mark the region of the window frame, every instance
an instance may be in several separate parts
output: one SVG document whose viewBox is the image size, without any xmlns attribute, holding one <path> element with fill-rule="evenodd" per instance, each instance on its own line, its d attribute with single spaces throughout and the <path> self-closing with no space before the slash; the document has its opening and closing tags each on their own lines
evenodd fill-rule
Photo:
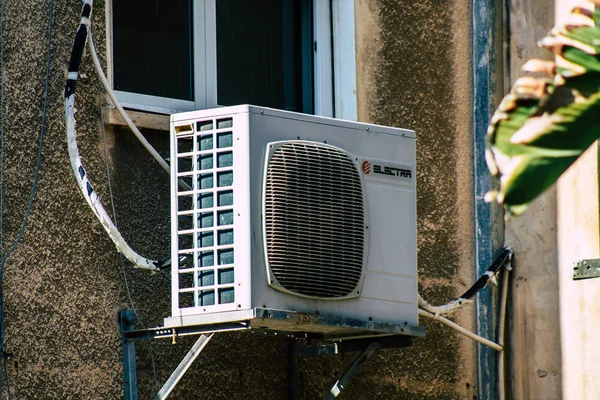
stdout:
<svg viewBox="0 0 600 400">
<path fill-rule="evenodd" d="M 354 20 L 354 1 L 340 0 L 313 0 L 313 70 L 314 114 L 324 116 L 356 120 L 356 82 Z M 194 42 L 193 46 L 194 72 L 194 101 L 189 101 L 115 90 L 115 94 L 124 107 L 144 112 L 165 114 L 219 107 L 217 100 L 216 14 L 216 0 L 193 0 L 193 28 Z M 112 44 L 113 39 L 112 24 L 112 0 L 105 2 L 107 50 L 107 74 L 109 82 L 113 85 Z"/>
</svg>

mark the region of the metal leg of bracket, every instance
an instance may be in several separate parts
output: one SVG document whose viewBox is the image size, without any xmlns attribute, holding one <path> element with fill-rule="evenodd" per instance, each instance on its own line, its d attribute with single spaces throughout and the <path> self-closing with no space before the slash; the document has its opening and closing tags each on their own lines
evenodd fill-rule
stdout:
<svg viewBox="0 0 600 400">
<path fill-rule="evenodd" d="M 347 385 L 350 380 L 362 366 L 366 360 L 370 357 L 374 350 L 381 346 L 378 342 L 373 342 L 365 349 L 355 361 L 352 365 L 345 373 L 333 386 L 325 397 L 324 400 L 331 400 L 336 398 L 339 394 L 342 389 Z"/>
<path fill-rule="evenodd" d="M 135 342 L 133 341 L 126 340 L 125 333 L 134 329 L 135 315 L 132 310 L 122 310 L 119 314 L 119 320 L 122 340 L 123 362 L 124 386 L 125 391 L 124 400 L 138 400 L 137 382 L 136 353 Z"/>
<path fill-rule="evenodd" d="M 213 335 L 212 333 L 208 335 L 202 334 L 194 344 L 167 381 L 156 396 L 156 400 L 162 400 L 166 398 L 192 364 L 209 341 Z"/>
<path fill-rule="evenodd" d="M 339 352 L 337 343 L 313 346 L 299 347 L 297 340 L 291 340 L 289 344 L 289 394 L 288 398 L 291 400 L 296 400 L 299 398 L 298 389 L 298 358 L 301 357 L 324 355 L 338 354 Z"/>
</svg>

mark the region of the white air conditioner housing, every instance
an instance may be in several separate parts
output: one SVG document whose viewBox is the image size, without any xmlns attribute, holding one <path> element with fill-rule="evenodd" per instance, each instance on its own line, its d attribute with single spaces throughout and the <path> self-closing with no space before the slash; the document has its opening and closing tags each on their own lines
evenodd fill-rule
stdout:
<svg viewBox="0 0 600 400">
<path fill-rule="evenodd" d="M 341 336 L 357 331 L 363 336 L 394 333 L 422 336 L 425 330 L 418 326 L 417 301 L 415 136 L 412 131 L 244 105 L 171 115 L 172 260 L 179 260 L 172 265 L 172 316 L 165 319 L 165 327 L 205 325 L 234 321 L 247 321 L 255 328 L 288 332 L 337 333 Z"/>
</svg>

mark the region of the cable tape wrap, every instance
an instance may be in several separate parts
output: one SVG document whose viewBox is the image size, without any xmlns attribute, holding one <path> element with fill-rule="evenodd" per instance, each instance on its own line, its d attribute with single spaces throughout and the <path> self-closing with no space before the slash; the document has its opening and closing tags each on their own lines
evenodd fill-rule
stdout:
<svg viewBox="0 0 600 400">
<path fill-rule="evenodd" d="M 502 266 L 510 270 L 510 263 L 512 256 L 512 250 L 510 247 L 506 247 L 495 261 L 477 281 L 462 295 L 458 298 L 442 306 L 434 306 L 430 304 L 419 295 L 418 296 L 418 303 L 419 307 L 437 316 L 450 314 L 467 304 L 472 303 L 475 295 L 490 283 L 498 284 L 497 283 L 496 277 Z"/>
<path fill-rule="evenodd" d="M 88 178 L 82 163 L 79 153 L 76 139 L 75 102 L 75 87 L 80 63 L 87 38 L 87 26 L 89 26 L 93 0 L 85 0 L 83 5 L 81 22 L 77 32 L 71 55 L 67 80 L 65 90 L 65 100 L 66 126 L 68 146 L 68 150 L 72 168 L 78 184 L 85 199 L 120 253 L 121 253 L 138 268 L 142 268 L 157 271 L 170 266 L 170 261 L 162 262 L 151 260 L 141 256 L 132 249 L 124 239 L 106 211 Z"/>
</svg>

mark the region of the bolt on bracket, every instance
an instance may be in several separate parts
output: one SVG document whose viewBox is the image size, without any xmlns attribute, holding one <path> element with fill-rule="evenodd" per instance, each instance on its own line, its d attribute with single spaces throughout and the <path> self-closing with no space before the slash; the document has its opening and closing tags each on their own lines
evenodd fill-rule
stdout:
<svg viewBox="0 0 600 400">
<path fill-rule="evenodd" d="M 585 260 L 581 260 L 575 263 L 573 269 L 572 280 L 579 280 L 595 278 L 600 278 L 600 259 L 587 259 Z"/>
</svg>

